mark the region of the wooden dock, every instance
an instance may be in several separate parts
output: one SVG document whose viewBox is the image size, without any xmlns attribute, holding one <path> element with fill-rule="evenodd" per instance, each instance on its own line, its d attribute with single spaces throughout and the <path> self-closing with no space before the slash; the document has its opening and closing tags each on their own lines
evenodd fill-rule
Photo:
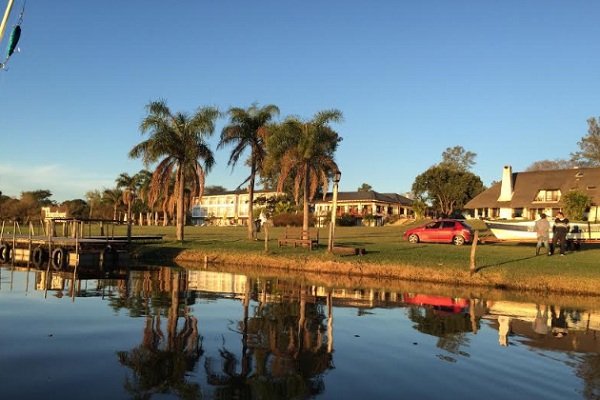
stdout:
<svg viewBox="0 0 600 400">
<path fill-rule="evenodd" d="M 38 268 L 47 263 L 48 267 L 56 271 L 62 271 L 80 266 L 93 267 L 103 270 L 116 267 L 120 263 L 126 263 L 129 258 L 129 248 L 132 243 L 139 243 L 158 242 L 162 241 L 162 235 L 150 236 L 114 236 L 114 224 L 117 221 L 95 220 L 57 219 L 48 221 L 40 226 L 38 233 L 30 222 L 27 234 L 23 233 L 17 222 L 11 222 L 12 226 L 3 221 L 0 231 L 0 263 L 31 263 L 34 267 Z M 57 226 L 62 229 L 62 235 L 57 235 Z M 101 224 L 93 230 L 90 224 Z M 101 231 L 101 235 L 93 234 L 97 230 Z M 103 234 L 111 231 L 111 226 L 113 234 Z"/>
</svg>

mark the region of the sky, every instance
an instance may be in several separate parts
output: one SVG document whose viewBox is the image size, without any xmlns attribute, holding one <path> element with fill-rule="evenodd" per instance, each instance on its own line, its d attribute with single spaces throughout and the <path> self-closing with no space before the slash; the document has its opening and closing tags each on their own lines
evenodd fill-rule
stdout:
<svg viewBox="0 0 600 400">
<path fill-rule="evenodd" d="M 147 0 L 63 0 L 55 2 L 28 0 L 24 14 L 19 49 L 8 62 L 8 70 L 0 71 L 0 192 L 17 198 L 22 191 L 49 189 L 57 202 L 84 197 L 89 190 L 112 188 L 119 173 L 134 174 L 145 167 L 141 161 L 128 158 L 129 149 L 146 138 L 138 129 L 148 103 L 163 98 L 172 111 L 193 113 L 199 106 L 216 106 L 224 112 L 231 107 L 274 104 L 280 108 L 280 120 L 291 114 L 309 120 L 319 111 L 334 108 L 343 111 L 344 121 L 331 126 L 343 137 L 335 157 L 342 173 L 340 191 L 354 191 L 365 182 L 378 192 L 408 193 L 416 176 L 440 161 L 443 150 L 457 145 L 477 154 L 472 171 L 487 185 L 500 178 L 504 164 L 520 172 L 537 160 L 567 158 L 578 149 L 577 142 L 588 133 L 586 119 L 600 116 L 600 1 L 571 2 L 551 0 L 503 1 L 459 0 L 450 1 L 266 0 L 183 0 L 169 1 Z M 242 161 L 234 170 L 227 163 L 231 149 L 216 150 L 219 136 L 228 119 L 222 118 L 209 142 L 218 161 L 207 176 L 206 185 L 220 185 L 232 190 L 245 180 L 249 172 Z M 16 21 L 24 0 L 17 0 L 0 51 L 4 58 L 9 34 Z M 8 1 L 0 0 L 2 12 Z"/>
</svg>

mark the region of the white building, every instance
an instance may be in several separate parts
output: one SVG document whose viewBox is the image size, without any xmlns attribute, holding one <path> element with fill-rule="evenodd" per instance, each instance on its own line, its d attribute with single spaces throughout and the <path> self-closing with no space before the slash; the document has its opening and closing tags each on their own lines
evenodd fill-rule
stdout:
<svg viewBox="0 0 600 400">
<path fill-rule="evenodd" d="M 405 218 L 410 218 L 414 217 L 413 205 L 413 200 L 401 195 L 394 193 L 380 193 L 373 191 L 359 191 L 355 192 L 338 192 L 336 215 L 339 217 L 346 214 L 356 217 L 358 225 L 382 225 L 387 217 L 397 216 Z M 318 200 L 314 202 L 315 208 L 314 214 L 319 220 L 319 225 L 322 224 L 321 220 L 330 217 L 332 204 L 332 194 L 328 192 L 324 200 Z"/>
<path fill-rule="evenodd" d="M 205 195 L 200 198 L 195 198 L 192 210 L 192 224 L 199 225 L 205 223 L 209 223 L 217 225 L 245 225 L 248 220 L 248 206 L 249 196 L 247 192 L 238 191 L 211 195 Z M 254 200 L 260 197 L 266 197 L 268 198 L 285 195 L 282 192 L 270 191 L 254 191 Z"/>
</svg>

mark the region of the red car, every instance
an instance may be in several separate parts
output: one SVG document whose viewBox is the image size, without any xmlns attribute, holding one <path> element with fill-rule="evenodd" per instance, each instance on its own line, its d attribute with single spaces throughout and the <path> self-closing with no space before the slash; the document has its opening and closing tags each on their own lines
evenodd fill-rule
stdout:
<svg viewBox="0 0 600 400">
<path fill-rule="evenodd" d="M 471 242 L 473 237 L 473 229 L 463 221 L 452 219 L 442 219 L 434 221 L 422 226 L 409 229 L 404 233 L 403 237 L 411 243 L 428 242 L 452 243 L 456 245 L 462 245 Z"/>
</svg>

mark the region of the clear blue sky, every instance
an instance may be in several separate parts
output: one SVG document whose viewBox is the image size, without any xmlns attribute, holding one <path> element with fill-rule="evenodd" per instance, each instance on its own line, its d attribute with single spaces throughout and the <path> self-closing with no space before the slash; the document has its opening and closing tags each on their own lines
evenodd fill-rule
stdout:
<svg viewBox="0 0 600 400">
<path fill-rule="evenodd" d="M 334 126 L 343 138 L 336 157 L 342 171 L 341 191 L 356 190 L 364 181 L 380 192 L 407 192 L 416 176 L 439 161 L 445 148 L 459 145 L 478 154 L 473 171 L 487 184 L 499 178 L 504 164 L 521 171 L 536 160 L 568 158 L 587 131 L 586 118 L 600 116 L 600 1 L 402 1 L 394 0 L 262 1 L 139 0 L 119 1 L 29 1 L 27 5 L 19 49 L 9 63 L 9 70 L 0 72 L 0 191 L 15 197 L 25 190 L 50 189 L 57 201 L 84 197 L 87 190 L 109 188 L 121 172 L 133 174 L 143 168 L 141 161 L 128 159 L 128 150 L 142 139 L 138 128 L 148 101 L 164 98 L 173 111 L 194 111 L 198 106 L 213 105 L 225 110 L 232 106 L 246 107 L 253 103 L 278 105 L 283 117 L 291 114 L 310 119 L 320 109 L 339 108 L 346 120 Z M 225 120 L 221 120 L 211 141 L 218 160 L 206 183 L 234 189 L 248 173 L 242 162 L 233 172 L 227 165 L 229 150 L 215 150 Z M 10 30 L 23 1 L 16 0 Z M 1 46 L 4 56 L 9 30 Z M 7 0 L 0 0 L 3 12 Z"/>
</svg>

